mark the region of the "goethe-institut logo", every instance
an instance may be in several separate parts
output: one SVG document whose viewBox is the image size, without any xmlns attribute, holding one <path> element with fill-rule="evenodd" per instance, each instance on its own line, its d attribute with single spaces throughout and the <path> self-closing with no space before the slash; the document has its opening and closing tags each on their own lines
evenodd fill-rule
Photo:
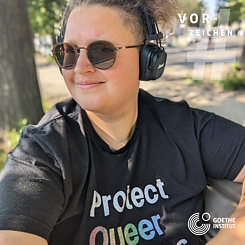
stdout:
<svg viewBox="0 0 245 245">
<path fill-rule="evenodd" d="M 235 218 L 218 218 L 217 217 L 213 218 L 212 219 L 210 214 L 206 212 L 201 215 L 201 219 L 205 222 L 206 222 L 210 221 L 211 222 L 208 224 L 197 225 L 200 220 L 200 215 L 197 211 L 197 213 L 192 214 L 188 220 L 188 227 L 191 233 L 192 233 L 195 235 L 200 236 L 205 234 L 209 231 L 211 227 L 214 229 L 226 228 L 230 229 L 234 229 L 235 227 Z M 211 223 L 212 223 L 212 225 L 210 224 Z"/>
<path fill-rule="evenodd" d="M 199 220 L 199 213 L 194 213 L 193 216 L 192 214 L 188 220 L 188 227 L 191 232 L 195 235 L 196 235 L 200 236 L 205 234 L 210 230 L 211 224 L 203 224 L 200 226 L 199 227 L 197 223 L 201 220 Z M 205 213 L 203 214 L 202 215 L 202 220 L 205 221 L 209 221 L 211 217 L 209 213 Z M 204 216 L 206 215 L 207 217 Z"/>
</svg>

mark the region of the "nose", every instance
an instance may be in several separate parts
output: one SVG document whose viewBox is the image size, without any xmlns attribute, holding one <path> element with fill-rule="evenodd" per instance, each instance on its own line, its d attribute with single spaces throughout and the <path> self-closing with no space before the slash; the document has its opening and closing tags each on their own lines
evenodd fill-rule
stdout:
<svg viewBox="0 0 245 245">
<path fill-rule="evenodd" d="M 96 71 L 96 68 L 92 65 L 88 59 L 87 55 L 86 50 L 80 49 L 80 54 L 78 56 L 76 64 L 74 70 L 74 72 L 81 75 L 84 74 L 94 72 Z"/>
</svg>

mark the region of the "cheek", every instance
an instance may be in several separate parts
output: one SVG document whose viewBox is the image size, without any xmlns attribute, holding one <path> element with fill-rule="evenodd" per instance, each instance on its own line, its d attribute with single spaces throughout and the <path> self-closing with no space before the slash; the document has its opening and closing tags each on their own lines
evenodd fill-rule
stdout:
<svg viewBox="0 0 245 245">
<path fill-rule="evenodd" d="M 68 87 L 69 85 L 69 83 L 70 85 L 72 81 L 73 83 L 74 74 L 73 70 L 68 70 L 62 69 L 62 74 L 65 81 Z"/>
<path fill-rule="evenodd" d="M 139 53 L 136 51 L 125 55 L 122 57 L 118 57 L 122 59 L 118 60 L 117 66 L 118 72 L 118 77 L 122 78 L 120 79 L 123 80 L 127 80 L 123 82 L 126 82 L 130 80 L 131 82 L 133 81 L 137 82 L 139 77 Z"/>
<path fill-rule="evenodd" d="M 127 57 L 127 59 L 124 59 L 117 63 L 114 70 L 110 73 L 108 77 L 110 81 L 109 91 L 115 98 L 115 100 L 119 100 L 125 99 L 125 97 L 129 98 L 136 94 L 138 90 L 139 86 L 139 62 L 137 56 L 135 57 Z"/>
</svg>

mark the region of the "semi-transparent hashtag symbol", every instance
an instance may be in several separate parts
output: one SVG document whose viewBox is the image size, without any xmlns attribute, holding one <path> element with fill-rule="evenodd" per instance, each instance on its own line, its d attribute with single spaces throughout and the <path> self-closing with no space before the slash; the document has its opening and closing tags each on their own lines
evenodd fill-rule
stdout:
<svg viewBox="0 0 245 245">
<path fill-rule="evenodd" d="M 208 40 L 207 38 L 196 44 L 196 51 L 187 51 L 187 62 L 194 62 L 193 76 L 193 80 L 203 80 L 204 76 L 205 67 L 205 63 L 208 62 L 213 63 L 212 65 L 211 80 L 220 80 L 222 77 L 223 68 L 223 64 L 227 62 L 236 62 L 236 55 L 235 51 L 226 51 L 226 45 L 227 37 L 217 38 L 212 37 L 213 41 L 215 41 L 214 48 L 213 50 L 208 50 Z M 218 25 L 228 25 L 229 21 L 230 11 L 229 9 L 221 9 L 219 13 L 219 18 Z M 202 20 L 200 20 L 199 27 L 203 27 Z"/>
</svg>

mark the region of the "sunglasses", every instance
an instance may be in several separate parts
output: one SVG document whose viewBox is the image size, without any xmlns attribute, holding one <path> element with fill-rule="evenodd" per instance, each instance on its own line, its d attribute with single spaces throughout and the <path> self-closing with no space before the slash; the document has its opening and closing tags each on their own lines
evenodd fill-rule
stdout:
<svg viewBox="0 0 245 245">
<path fill-rule="evenodd" d="M 141 47 L 142 45 L 129 46 L 121 47 L 115 47 L 111 42 L 105 41 L 96 41 L 89 44 L 87 48 L 83 47 L 75 47 L 74 45 L 67 43 L 58 43 L 54 46 L 52 50 L 53 56 L 57 64 L 62 68 L 67 70 L 71 69 L 76 65 L 81 49 L 85 49 L 87 54 L 88 59 L 93 66 L 99 69 L 104 70 L 109 69 L 115 63 L 116 57 L 116 51 L 121 49 L 134 48 Z"/>
</svg>

